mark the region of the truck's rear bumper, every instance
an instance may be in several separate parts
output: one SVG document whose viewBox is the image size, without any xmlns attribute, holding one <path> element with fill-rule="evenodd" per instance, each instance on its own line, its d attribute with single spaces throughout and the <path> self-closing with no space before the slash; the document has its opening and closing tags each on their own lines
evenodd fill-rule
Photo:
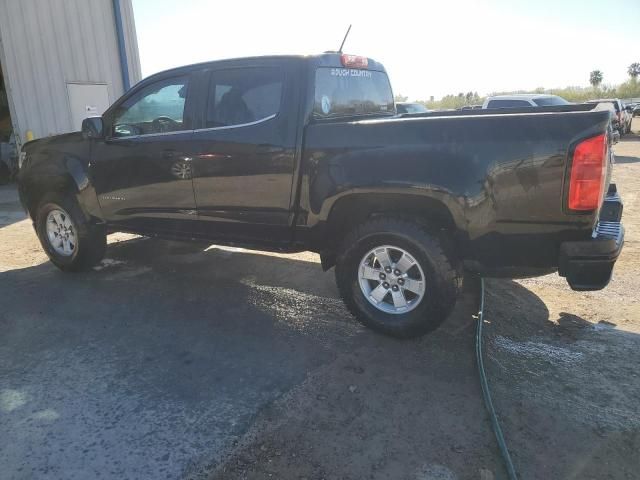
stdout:
<svg viewBox="0 0 640 480">
<path fill-rule="evenodd" d="M 562 242 L 560 249 L 559 266 L 559 274 L 567 278 L 567 281 L 572 289 L 582 291 L 603 289 L 609 283 L 614 265 L 623 247 L 624 241 L 624 228 L 621 222 L 623 205 L 614 185 L 612 185 L 600 213 L 600 218 L 591 239 L 583 241 Z"/>
</svg>

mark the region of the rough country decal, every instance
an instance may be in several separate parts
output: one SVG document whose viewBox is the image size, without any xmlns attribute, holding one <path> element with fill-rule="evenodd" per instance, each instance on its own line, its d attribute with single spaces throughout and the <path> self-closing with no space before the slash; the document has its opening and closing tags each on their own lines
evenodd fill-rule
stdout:
<svg viewBox="0 0 640 480">
<path fill-rule="evenodd" d="M 127 200 L 126 199 L 126 198 L 121 196 L 109 195 L 103 195 L 99 198 L 102 200 L 121 201 Z"/>
<path fill-rule="evenodd" d="M 331 76 L 348 77 L 352 77 L 371 78 L 372 76 L 371 72 L 366 70 L 353 69 L 331 68 Z"/>
</svg>

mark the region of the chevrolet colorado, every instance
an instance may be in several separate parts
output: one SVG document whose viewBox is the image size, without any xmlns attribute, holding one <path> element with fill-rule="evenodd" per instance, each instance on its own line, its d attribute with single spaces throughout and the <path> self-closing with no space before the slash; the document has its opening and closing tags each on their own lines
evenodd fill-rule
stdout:
<svg viewBox="0 0 640 480">
<path fill-rule="evenodd" d="M 623 243 L 622 202 L 610 177 L 613 160 L 608 111 L 590 111 L 580 105 L 542 107 L 535 109 L 483 110 L 397 114 L 387 73 L 381 64 L 369 58 L 336 53 L 311 56 L 278 56 L 225 60 L 177 68 L 151 76 L 132 88 L 100 117 L 86 118 L 80 132 L 39 139 L 23 145 L 19 182 L 20 198 L 51 261 L 64 271 L 81 271 L 99 262 L 105 253 L 107 233 L 115 231 L 290 252 L 309 250 L 320 254 L 323 269 L 334 267 L 338 288 L 349 310 L 366 326 L 397 337 L 419 336 L 440 325 L 456 302 L 464 269 L 488 276 L 523 277 L 558 271 L 576 291 L 605 288 Z"/>
</svg>

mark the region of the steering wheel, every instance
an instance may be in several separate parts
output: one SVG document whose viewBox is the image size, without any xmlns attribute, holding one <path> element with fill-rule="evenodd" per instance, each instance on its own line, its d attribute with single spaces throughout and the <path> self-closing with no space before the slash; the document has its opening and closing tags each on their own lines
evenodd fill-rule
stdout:
<svg viewBox="0 0 640 480">
<path fill-rule="evenodd" d="M 173 127 L 177 126 L 178 122 L 167 116 L 162 116 L 155 118 L 152 122 L 152 127 L 155 132 L 160 133 L 171 131 Z"/>
</svg>

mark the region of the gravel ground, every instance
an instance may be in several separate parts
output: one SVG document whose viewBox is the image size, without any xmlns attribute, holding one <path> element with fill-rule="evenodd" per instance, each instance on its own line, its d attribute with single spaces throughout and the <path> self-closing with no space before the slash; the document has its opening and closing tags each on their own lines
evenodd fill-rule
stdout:
<svg viewBox="0 0 640 480">
<path fill-rule="evenodd" d="M 480 395 L 473 351 L 477 284 L 470 279 L 452 317 L 435 333 L 415 341 L 398 341 L 376 335 L 354 323 L 339 301 L 331 272 L 321 273 L 315 254 L 278 255 L 158 241 L 112 234 L 107 259 L 91 273 L 64 275 L 47 262 L 30 227 L 17 206 L 14 187 L 0 187 L 0 473 L 2 479 L 170 478 L 249 479 L 490 479 L 506 477 Z M 626 245 L 609 288 L 601 292 L 575 293 L 556 275 L 521 281 L 489 280 L 486 284 L 486 362 L 497 408 L 520 478 L 637 478 L 640 467 L 640 379 L 635 367 L 640 359 L 640 283 L 637 276 L 640 175 L 640 137 L 633 134 L 616 146 L 615 179 L 625 202 Z"/>
</svg>

